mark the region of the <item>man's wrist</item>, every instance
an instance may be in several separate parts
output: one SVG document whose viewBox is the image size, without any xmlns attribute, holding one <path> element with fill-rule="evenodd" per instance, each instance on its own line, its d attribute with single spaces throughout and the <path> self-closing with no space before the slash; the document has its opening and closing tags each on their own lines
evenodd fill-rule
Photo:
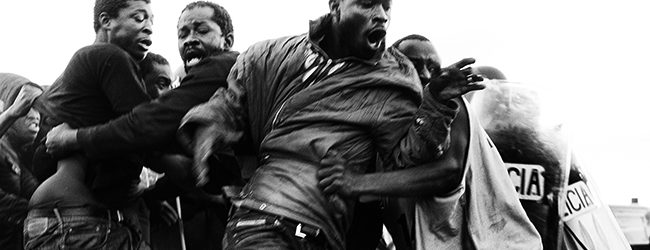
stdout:
<svg viewBox="0 0 650 250">
<path fill-rule="evenodd" d="M 70 132 L 71 134 L 72 135 L 68 136 L 69 139 L 68 144 L 72 149 L 77 150 L 81 149 L 81 145 L 79 145 L 79 141 L 78 136 L 79 136 L 78 129 L 75 129 Z"/>
<path fill-rule="evenodd" d="M 357 175 L 351 179 L 349 194 L 350 196 L 357 197 L 363 195 L 365 195 L 369 193 L 369 188 L 367 174 L 359 174 L 361 175 Z"/>
<path fill-rule="evenodd" d="M 8 119 L 17 119 L 21 117 L 21 116 L 20 112 L 17 111 L 13 105 L 12 105 L 5 111 Z"/>
</svg>

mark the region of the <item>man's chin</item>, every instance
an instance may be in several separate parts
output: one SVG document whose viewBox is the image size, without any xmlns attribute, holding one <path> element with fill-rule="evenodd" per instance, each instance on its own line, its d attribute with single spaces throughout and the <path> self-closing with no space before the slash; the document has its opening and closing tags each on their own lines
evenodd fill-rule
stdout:
<svg viewBox="0 0 650 250">
<path fill-rule="evenodd" d="M 133 59 L 135 59 L 137 61 L 142 61 L 146 56 L 148 52 L 146 51 L 130 51 L 129 53 Z"/>
</svg>

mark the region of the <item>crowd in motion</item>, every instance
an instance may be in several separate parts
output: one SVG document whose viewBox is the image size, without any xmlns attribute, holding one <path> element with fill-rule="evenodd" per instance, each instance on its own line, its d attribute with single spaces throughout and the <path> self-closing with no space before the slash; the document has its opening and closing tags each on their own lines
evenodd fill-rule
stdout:
<svg viewBox="0 0 650 250">
<path fill-rule="evenodd" d="M 469 102 L 472 94 L 485 88 L 486 79 L 505 79 L 502 73 L 491 67 L 472 67 L 475 59 L 465 58 L 444 68 L 431 40 L 419 35 L 409 35 L 388 46 L 385 40 L 390 17 L 392 0 L 329 0 L 330 12 L 310 22 L 307 33 L 259 42 L 240 53 L 233 51 L 234 29 L 228 10 L 213 2 L 199 1 L 188 4 L 181 12 L 177 25 L 178 49 L 184 65 L 178 86 L 171 87 L 176 77 L 165 58 L 150 51 L 153 15 L 149 0 L 96 0 L 94 10 L 95 43 L 78 49 L 63 72 L 52 84 L 38 85 L 19 75 L 0 73 L 0 249 L 391 249 L 541 249 L 545 231 L 544 221 L 533 224 L 521 204 L 501 156 Z M 163 175 L 150 182 L 142 167 Z"/>
</svg>

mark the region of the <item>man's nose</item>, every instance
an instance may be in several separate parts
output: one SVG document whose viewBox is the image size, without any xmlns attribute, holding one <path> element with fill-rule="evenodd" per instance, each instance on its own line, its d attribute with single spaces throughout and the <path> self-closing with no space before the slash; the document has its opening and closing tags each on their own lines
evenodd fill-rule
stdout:
<svg viewBox="0 0 650 250">
<path fill-rule="evenodd" d="M 151 19 L 149 19 L 145 20 L 145 22 L 143 32 L 149 35 L 151 35 L 153 33 L 152 29 L 153 21 L 152 23 Z"/>
<path fill-rule="evenodd" d="M 186 39 L 184 42 L 184 45 L 187 46 L 194 46 L 199 45 L 199 41 L 198 40 L 193 34 L 190 34 Z"/>
<path fill-rule="evenodd" d="M 374 13 L 373 21 L 384 23 L 387 23 L 389 19 L 390 18 L 388 13 L 381 4 L 378 4 L 374 9 Z"/>
</svg>

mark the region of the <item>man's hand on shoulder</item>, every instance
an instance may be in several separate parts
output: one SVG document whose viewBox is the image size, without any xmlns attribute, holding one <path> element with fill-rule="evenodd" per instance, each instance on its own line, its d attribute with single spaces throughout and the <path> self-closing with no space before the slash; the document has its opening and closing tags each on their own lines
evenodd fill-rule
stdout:
<svg viewBox="0 0 650 250">
<path fill-rule="evenodd" d="M 77 141 L 77 130 L 70 127 L 66 122 L 55 127 L 47 134 L 46 139 L 46 144 L 47 152 L 52 155 L 64 155 L 77 150 L 80 148 Z"/>
<path fill-rule="evenodd" d="M 475 62 L 475 60 L 471 58 L 465 58 L 443 69 L 440 75 L 432 78 L 428 85 L 429 90 L 432 95 L 437 101 L 442 102 L 448 101 L 452 99 L 457 98 L 469 92 L 484 89 L 486 86 L 480 83 L 484 79 L 480 76 L 472 74 L 472 70 L 469 66 Z"/>
</svg>

